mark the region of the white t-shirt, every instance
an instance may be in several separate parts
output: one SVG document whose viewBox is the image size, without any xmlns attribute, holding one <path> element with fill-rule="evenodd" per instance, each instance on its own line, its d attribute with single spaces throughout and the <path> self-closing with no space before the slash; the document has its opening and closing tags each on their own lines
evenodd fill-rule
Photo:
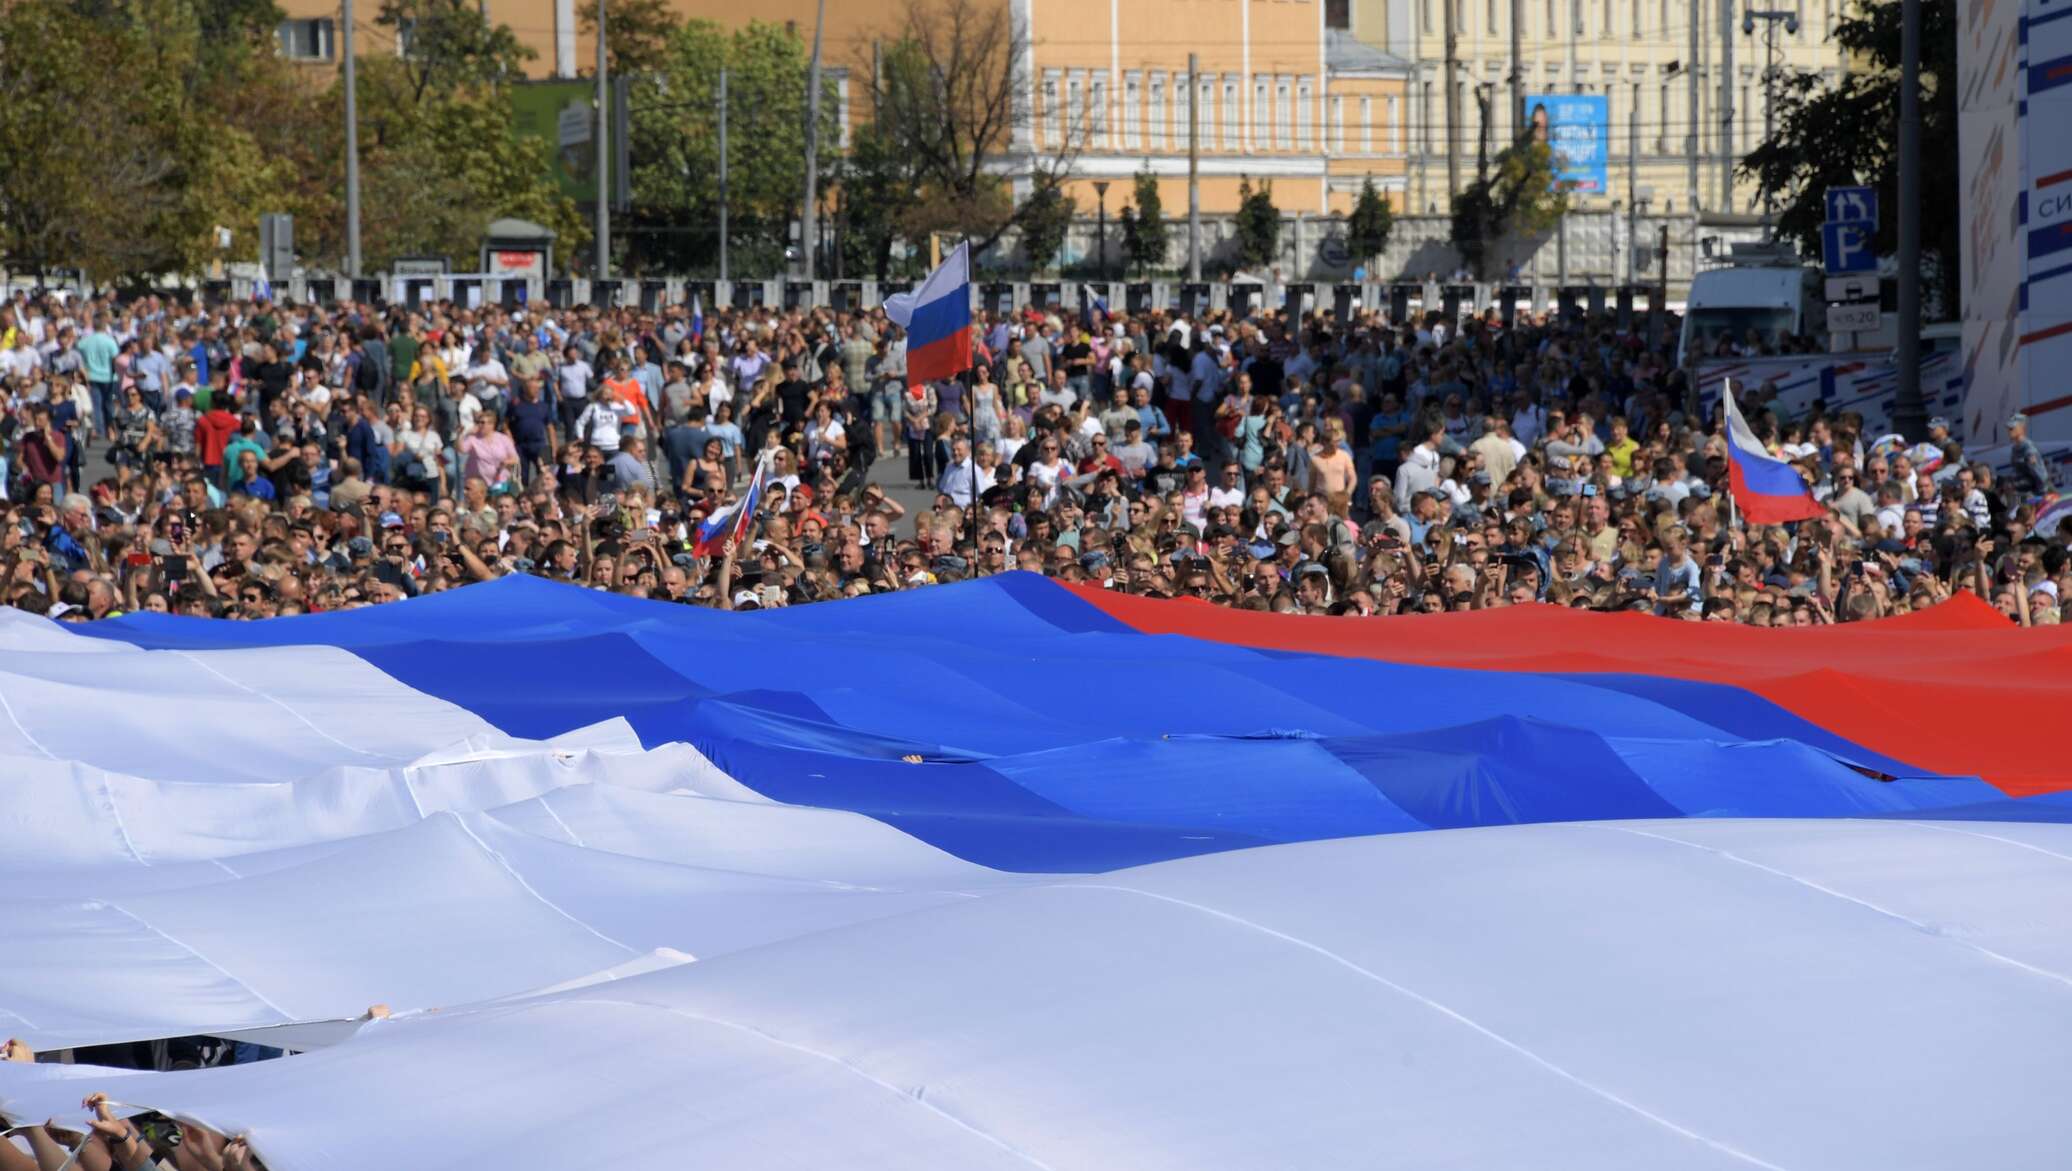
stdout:
<svg viewBox="0 0 2072 1171">
<path fill-rule="evenodd" d="M 492 396 L 502 391 L 509 381 L 507 370 L 501 362 L 493 357 L 487 357 L 482 361 L 470 366 L 466 376 L 470 392 Z"/>
<path fill-rule="evenodd" d="M 834 452 L 836 443 L 845 437 L 845 428 L 840 420 L 831 418 L 824 425 L 817 422 L 809 424 L 806 429 L 808 459 L 822 459 Z"/>
<path fill-rule="evenodd" d="M 395 433 L 396 442 L 407 456 L 421 460 L 429 465 L 434 463 L 444 446 L 443 440 L 435 430 L 418 431 L 407 427 Z"/>
<path fill-rule="evenodd" d="M 577 438 L 584 440 L 608 454 L 615 454 L 620 446 L 621 432 L 619 417 L 611 407 L 601 402 L 591 402 L 582 412 L 576 423 L 575 430 Z"/>
</svg>

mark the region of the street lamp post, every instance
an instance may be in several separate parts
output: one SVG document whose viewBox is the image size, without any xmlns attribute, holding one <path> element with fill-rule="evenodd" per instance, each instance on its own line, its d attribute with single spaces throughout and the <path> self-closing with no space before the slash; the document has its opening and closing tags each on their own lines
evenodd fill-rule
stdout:
<svg viewBox="0 0 2072 1171">
<path fill-rule="evenodd" d="M 1099 278 L 1105 283 L 1108 279 L 1108 261 L 1107 257 L 1105 197 L 1110 183 L 1105 180 L 1097 180 L 1092 184 L 1097 193 L 1098 205 L 1098 265 Z"/>
<path fill-rule="evenodd" d="M 1776 34 L 1781 23 L 1787 35 L 1795 35 L 1800 27 L 1797 12 L 1788 10 L 1749 10 L 1745 11 L 1742 26 L 1744 36 L 1753 36 L 1757 20 L 1765 21 L 1764 118 L 1764 136 L 1766 142 L 1774 136 L 1774 86 L 1778 68 L 1776 60 Z M 1774 194 L 1764 192 L 1764 211 L 1766 236 L 1772 231 L 1774 216 Z"/>
</svg>

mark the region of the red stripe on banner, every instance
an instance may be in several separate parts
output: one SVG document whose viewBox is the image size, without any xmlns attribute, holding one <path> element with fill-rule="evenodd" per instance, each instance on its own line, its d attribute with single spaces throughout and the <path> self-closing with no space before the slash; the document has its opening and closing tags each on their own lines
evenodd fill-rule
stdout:
<svg viewBox="0 0 2072 1171">
<path fill-rule="evenodd" d="M 2019 340 L 2018 345 L 2026 345 L 2045 340 L 2057 336 L 2072 332 L 2072 321 L 2067 321 L 2048 328 L 2022 336 Z"/>
<path fill-rule="evenodd" d="M 910 351 L 907 356 L 908 372 L 908 384 L 912 386 L 948 378 L 972 368 L 971 335 L 968 326 L 940 340 Z"/>
<path fill-rule="evenodd" d="M 2037 188 L 2049 187 L 2062 182 L 2072 181 L 2072 168 L 2041 177 L 2036 183 Z"/>
<path fill-rule="evenodd" d="M 1276 614 L 1132 596 L 1085 585 L 1067 585 L 1080 597 L 1139 632 L 1183 635 L 1222 643 L 1410 664 L 1520 672 L 1644 674 L 1740 687 L 1838 735 L 1900 760 L 1946 774 L 1979 776 L 2016 796 L 2072 789 L 2063 742 L 2066 710 L 2072 701 L 2072 626 L 2016 628 L 1979 598 L 1963 592 L 1933 609 L 1873 622 L 1773 630 L 1728 623 L 1683 622 L 1630 613 L 1606 614 L 1542 605 L 1380 619 Z"/>
</svg>

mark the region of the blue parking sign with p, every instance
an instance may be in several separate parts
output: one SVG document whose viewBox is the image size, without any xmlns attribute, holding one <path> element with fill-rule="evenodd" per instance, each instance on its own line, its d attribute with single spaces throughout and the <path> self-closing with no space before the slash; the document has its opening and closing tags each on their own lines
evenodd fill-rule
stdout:
<svg viewBox="0 0 2072 1171">
<path fill-rule="evenodd" d="M 1874 188 L 1865 186 L 1828 188 L 1825 192 L 1825 220 L 1829 223 L 1863 223 L 1875 226 L 1878 220 L 1877 194 Z"/>
<path fill-rule="evenodd" d="M 1824 269 L 1827 275 L 1837 275 L 1875 271 L 1877 264 L 1871 224 L 1863 222 L 1824 223 L 1822 230 Z"/>
</svg>

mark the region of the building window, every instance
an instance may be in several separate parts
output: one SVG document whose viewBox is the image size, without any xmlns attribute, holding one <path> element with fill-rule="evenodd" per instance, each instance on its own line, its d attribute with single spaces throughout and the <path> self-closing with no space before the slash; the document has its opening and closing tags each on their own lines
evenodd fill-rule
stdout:
<svg viewBox="0 0 2072 1171">
<path fill-rule="evenodd" d="M 1063 149 L 1067 144 L 1065 107 L 1060 98 L 1060 73 L 1055 70 L 1048 70 L 1042 82 L 1043 116 L 1046 126 L 1047 145 Z"/>
<path fill-rule="evenodd" d="M 1462 150 L 1465 157 L 1472 158 L 1474 145 L 1476 141 L 1475 112 L 1467 82 L 1461 81 L 1456 84 L 1456 108 L 1459 113 L 1459 121 L 1453 132 L 1461 136 L 1456 140 L 1450 140 L 1448 146 L 1449 150 Z"/>
<path fill-rule="evenodd" d="M 1418 129 L 1418 148 L 1421 153 L 1431 153 L 1433 141 L 1433 123 L 1436 116 L 1433 104 L 1433 83 L 1423 82 L 1421 88 Z"/>
<path fill-rule="evenodd" d="M 1680 97 L 1676 94 L 1676 82 L 1665 80 L 1662 84 L 1662 122 L 1656 126 L 1656 153 L 1667 153 L 1671 143 L 1679 140 L 1670 138 L 1670 126 L 1676 126 L 1676 120 L 1682 117 Z"/>
<path fill-rule="evenodd" d="M 1326 0 L 1325 13 L 1326 25 L 1329 29 L 1350 30 L 1350 0 Z"/>
<path fill-rule="evenodd" d="M 1161 73 L 1153 73 L 1148 82 L 1147 146 L 1150 150 L 1161 152 L 1167 148 L 1166 76 Z"/>
<path fill-rule="evenodd" d="M 1198 112 L 1201 120 L 1199 142 L 1202 149 L 1215 150 L 1216 100 L 1216 81 L 1208 78 L 1198 78 L 1194 91 L 1198 104 Z M 1196 115 L 1191 108 L 1187 116 L 1191 118 Z"/>
<path fill-rule="evenodd" d="M 1067 84 L 1068 138 L 1065 144 L 1070 147 L 1080 147 L 1086 145 L 1087 110 L 1085 104 L 1085 80 L 1083 74 L 1075 72 L 1069 79 Z"/>
<path fill-rule="evenodd" d="M 281 55 L 293 60 L 327 61 L 332 59 L 334 51 L 334 21 L 329 18 L 283 20 L 277 27 L 277 38 Z"/>
<path fill-rule="evenodd" d="M 850 82 L 846 70 L 837 70 L 835 74 L 835 80 L 839 125 L 839 141 L 841 149 L 847 151 L 852 147 L 852 100 Z"/>
<path fill-rule="evenodd" d="M 1239 81 L 1234 77 L 1226 75 L 1223 81 L 1223 115 L 1222 146 L 1225 151 L 1237 151 L 1242 126 L 1239 105 Z"/>
<path fill-rule="evenodd" d="M 1252 100 L 1250 113 L 1249 138 L 1252 149 L 1265 149 L 1270 146 L 1271 132 L 1271 85 L 1264 77 L 1254 77 Z"/>
<path fill-rule="evenodd" d="M 1138 147 L 1140 140 L 1139 130 L 1141 119 L 1142 80 L 1140 74 L 1130 73 L 1125 75 L 1123 90 L 1121 114 L 1121 139 L 1125 149 L 1134 150 Z"/>
<path fill-rule="evenodd" d="M 1429 34 L 1434 31 L 1433 10 L 1433 0 L 1421 0 L 1421 22 L 1423 32 Z"/>
<path fill-rule="evenodd" d="M 1291 99 L 1291 87 L 1287 78 L 1277 79 L 1274 88 L 1273 124 L 1274 128 L 1273 147 L 1285 151 L 1293 146 L 1293 103 Z"/>
<path fill-rule="evenodd" d="M 1333 95 L 1330 100 L 1329 116 L 1331 139 L 1331 148 L 1334 153 L 1342 155 L 1346 152 L 1346 127 L 1344 101 L 1342 96 Z"/>
<path fill-rule="evenodd" d="M 1175 128 L 1175 149 L 1188 150 L 1193 138 L 1197 119 L 1213 112 L 1206 104 L 1198 111 L 1188 102 L 1189 94 L 1180 92 L 1191 84 L 1199 86 L 1199 80 L 1185 75 L 1175 75 L 1173 79 L 1173 92 L 1174 108 L 1172 112 Z M 1201 145 L 1206 148 L 1214 146 L 1207 134 L 1202 134 Z"/>
<path fill-rule="evenodd" d="M 1091 132 L 1094 145 L 1101 149 L 1113 149 L 1110 136 L 1109 79 L 1105 70 L 1092 73 L 1090 92 L 1091 116 Z"/>
<path fill-rule="evenodd" d="M 1360 138 L 1360 149 L 1362 154 L 1372 154 L 1374 150 L 1373 123 L 1373 107 L 1372 98 L 1363 96 L 1359 104 Z M 1392 104 L 1394 99 L 1389 99 Z"/>
<path fill-rule="evenodd" d="M 1399 153 L 1403 152 L 1402 121 L 1399 114 L 1399 102 L 1397 96 L 1388 96 L 1386 100 L 1387 135 L 1388 148 L 1391 152 Z M 1368 139 L 1368 146 L 1371 151 L 1371 130 Z M 1368 121 L 1371 128 L 1371 120 L 1363 118 L 1363 121 Z"/>
<path fill-rule="evenodd" d="M 1500 27 L 1500 21 L 1498 7 L 1499 0 L 1488 0 L 1486 14 L 1486 28 L 1493 32 Z"/>
<path fill-rule="evenodd" d="M 1310 79 L 1304 78 L 1297 81 L 1295 113 L 1297 149 L 1304 151 L 1315 149 L 1313 134 L 1314 106 L 1313 84 Z"/>
<path fill-rule="evenodd" d="M 1556 37 L 1560 35 L 1559 21 L 1557 15 L 1557 4 L 1562 0 L 1546 0 L 1545 9 L 1545 34 L 1550 37 Z"/>
</svg>

